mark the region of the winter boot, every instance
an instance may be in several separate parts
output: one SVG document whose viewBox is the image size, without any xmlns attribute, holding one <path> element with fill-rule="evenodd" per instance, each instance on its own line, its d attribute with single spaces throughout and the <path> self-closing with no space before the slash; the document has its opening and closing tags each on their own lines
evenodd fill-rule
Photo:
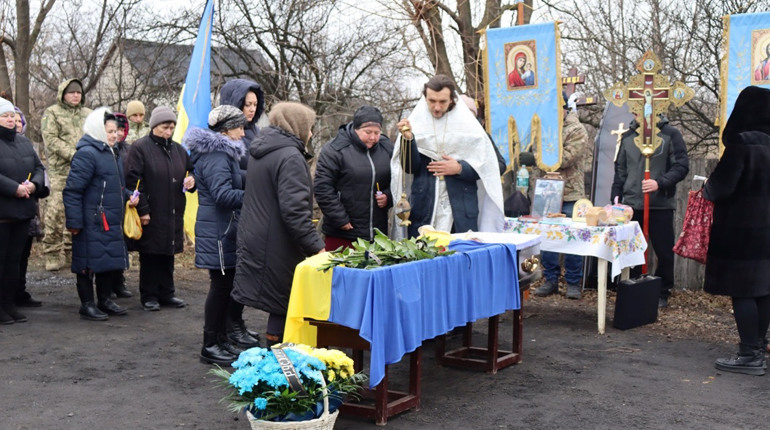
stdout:
<svg viewBox="0 0 770 430">
<path fill-rule="evenodd" d="M 127 288 L 125 284 L 125 276 L 122 270 L 119 275 L 115 275 L 115 282 L 113 285 L 112 292 L 115 297 L 120 298 L 129 298 L 134 296 Z"/>
<path fill-rule="evenodd" d="M 27 322 L 27 317 L 19 312 L 18 311 L 15 303 L 16 287 L 19 281 L 6 279 L 5 279 L 0 279 L 1 282 L 7 285 L 0 285 L 0 308 L 4 315 L 0 316 L 0 321 L 3 321 L 3 324 L 9 324 L 8 317 L 14 322 Z"/>
<path fill-rule="evenodd" d="M 558 283 L 551 282 L 547 280 L 545 283 L 534 291 L 534 295 L 539 297 L 543 297 L 558 293 Z"/>
<path fill-rule="evenodd" d="M 117 277 L 110 273 L 96 274 L 96 285 L 98 300 L 98 309 L 109 315 L 125 315 L 127 312 L 126 308 L 118 305 L 110 299 L 110 295 L 113 289 L 113 283 L 116 278 Z"/>
<path fill-rule="evenodd" d="M 759 349 L 754 349 L 749 351 L 742 346 L 734 358 L 720 358 L 715 361 L 715 368 L 722 371 L 752 375 L 761 376 L 765 374 L 765 361 L 764 352 Z"/>
<path fill-rule="evenodd" d="M 45 258 L 45 271 L 57 271 L 61 269 L 61 265 L 60 256 L 57 254 L 47 254 Z"/>
<path fill-rule="evenodd" d="M 203 346 L 200 353 L 200 360 L 202 363 L 215 364 L 222 366 L 230 366 L 233 361 L 237 360 L 238 356 L 225 349 L 219 342 L 220 334 L 214 331 L 204 331 L 204 335 Z"/>
<path fill-rule="evenodd" d="M 94 301 L 93 280 L 93 275 L 89 274 L 79 274 L 76 275 L 76 284 L 78 295 L 81 301 L 81 306 L 79 310 L 79 313 L 82 319 L 97 321 L 103 321 L 108 319 L 108 315 L 100 310 L 99 310 Z"/>
<path fill-rule="evenodd" d="M 84 319 L 94 321 L 103 321 L 108 319 L 108 315 L 100 310 L 97 306 L 92 300 L 87 302 L 83 302 L 80 307 L 79 312 L 81 319 Z"/>
<path fill-rule="evenodd" d="M 246 328 L 244 320 L 237 321 L 228 318 L 227 323 L 227 330 L 226 332 L 228 341 L 238 347 L 243 349 L 247 349 L 260 346 L 260 339 L 259 335 L 253 337 Z"/>
</svg>

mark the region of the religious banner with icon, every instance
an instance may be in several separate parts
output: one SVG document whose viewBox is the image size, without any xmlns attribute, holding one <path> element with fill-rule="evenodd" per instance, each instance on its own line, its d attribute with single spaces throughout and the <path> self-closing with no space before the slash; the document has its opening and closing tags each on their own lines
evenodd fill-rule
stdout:
<svg viewBox="0 0 770 430">
<path fill-rule="evenodd" d="M 761 13 L 730 15 L 723 17 L 724 29 L 723 46 L 724 50 L 720 69 L 721 75 L 721 101 L 719 121 L 720 125 L 720 148 L 722 148 L 721 135 L 727 120 L 732 112 L 734 105 L 739 93 L 748 86 L 754 85 L 770 89 L 770 11 Z"/>
<path fill-rule="evenodd" d="M 562 96 L 562 83 L 560 69 L 559 31 L 555 22 L 486 30 L 484 36 L 484 52 L 483 56 L 485 75 L 484 80 L 486 101 L 485 105 L 488 131 L 507 163 L 509 172 L 520 152 L 532 148 L 538 165 L 543 171 L 556 171 L 560 166 L 562 154 L 561 150 L 562 110 L 564 103 Z"/>
</svg>

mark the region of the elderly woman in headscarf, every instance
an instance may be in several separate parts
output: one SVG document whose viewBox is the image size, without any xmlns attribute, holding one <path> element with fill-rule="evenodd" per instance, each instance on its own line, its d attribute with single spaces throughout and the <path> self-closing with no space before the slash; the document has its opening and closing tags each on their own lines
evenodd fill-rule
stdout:
<svg viewBox="0 0 770 430">
<path fill-rule="evenodd" d="M 35 152 L 29 140 L 16 132 L 16 114 L 13 104 L 4 98 L 0 98 L 0 324 L 10 324 L 27 321 L 26 317 L 16 309 L 17 286 L 19 282 L 19 269 L 24 247 L 27 241 L 30 220 L 35 216 L 35 197 L 45 189 L 44 167 Z"/>
<path fill-rule="evenodd" d="M 269 346 L 282 340 L 295 266 L 306 257 L 324 251 L 324 243 L 312 222 L 312 184 L 308 160 L 312 157 L 307 150 L 312 134 L 311 130 L 316 116 L 312 109 L 299 103 L 283 102 L 274 106 L 269 116 L 271 126 L 262 129 L 249 149 L 250 156 L 245 193 L 237 240 L 238 246 L 238 257 L 232 297 L 238 302 L 268 312 L 269 316 L 265 337 Z"/>
<path fill-rule="evenodd" d="M 718 370 L 753 375 L 764 375 L 768 327 L 770 323 L 770 171 L 767 167 L 770 163 L 770 90 L 751 85 L 740 92 L 723 132 L 722 138 L 725 148 L 723 155 L 704 187 L 703 196 L 714 203 L 713 218 L 706 264 L 704 290 L 710 294 L 730 296 L 740 342 L 737 354 L 733 357 L 716 359 L 715 366 Z"/>
<path fill-rule="evenodd" d="M 182 141 L 190 151 L 197 181 L 199 203 L 195 227 L 195 264 L 197 268 L 209 269 L 210 289 L 205 303 L 204 338 L 200 356 L 201 362 L 222 365 L 228 365 L 236 360 L 239 352 L 228 341 L 225 336 L 227 313 L 230 307 L 236 260 L 236 234 L 244 193 L 244 189 L 238 161 L 246 152 L 240 141 L 243 136 L 246 119 L 240 109 L 229 105 L 222 105 L 212 110 L 208 117 L 208 129 L 190 128 Z M 240 346 L 246 348 L 258 346 L 258 339 L 244 339 Z"/>
<path fill-rule="evenodd" d="M 169 107 L 159 106 L 152 111 L 150 119 L 150 134 L 139 139 L 132 144 L 128 157 L 127 185 L 131 188 L 138 186 L 140 194 L 137 210 L 143 226 L 143 235 L 135 244 L 135 249 L 139 252 L 140 268 L 139 282 L 140 298 L 144 311 L 158 311 L 163 306 L 182 309 L 187 303 L 175 296 L 174 273 L 174 255 L 182 252 L 184 247 L 183 218 L 186 203 L 185 192 L 195 191 L 195 178 L 189 174 L 192 170 L 192 165 L 186 149 L 172 139 L 177 117 Z"/>
<path fill-rule="evenodd" d="M 118 282 L 121 272 L 128 266 L 128 257 L 123 237 L 124 203 L 128 200 L 130 206 L 136 206 L 139 201 L 125 186 L 122 162 L 115 146 L 118 139 L 117 122 L 107 107 L 102 107 L 95 110 L 87 116 L 83 129 L 85 133 L 78 143 L 63 193 L 67 228 L 73 236 L 72 272 L 76 274 L 77 290 L 81 303 L 79 313 L 83 319 L 98 321 L 106 320 L 109 315 L 125 315 L 127 310 L 113 302 L 110 298 L 114 283 Z M 98 302 L 94 303 L 94 279 Z"/>
</svg>

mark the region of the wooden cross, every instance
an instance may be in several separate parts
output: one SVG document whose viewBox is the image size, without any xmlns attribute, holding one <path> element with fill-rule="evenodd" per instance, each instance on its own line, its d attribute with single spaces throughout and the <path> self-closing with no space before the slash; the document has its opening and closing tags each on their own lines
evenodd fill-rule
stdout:
<svg viewBox="0 0 770 430">
<path fill-rule="evenodd" d="M 585 84 L 585 75 L 578 75 L 577 68 L 571 67 L 567 76 L 562 78 L 562 88 L 568 99 L 577 89 L 577 84 Z M 595 97 L 587 97 L 584 95 L 577 100 L 577 106 L 582 106 L 595 105 L 596 101 Z"/>
<path fill-rule="evenodd" d="M 622 135 L 630 129 L 624 128 L 624 122 L 620 122 L 617 129 L 610 132 L 611 134 L 616 136 L 616 144 L 615 153 L 613 161 L 616 161 L 618 154 L 621 142 L 622 142 Z"/>
</svg>

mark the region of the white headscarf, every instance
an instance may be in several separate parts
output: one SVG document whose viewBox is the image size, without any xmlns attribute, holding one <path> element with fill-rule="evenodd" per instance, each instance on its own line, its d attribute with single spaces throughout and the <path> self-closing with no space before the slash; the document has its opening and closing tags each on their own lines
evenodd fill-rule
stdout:
<svg viewBox="0 0 770 430">
<path fill-rule="evenodd" d="M 496 154 L 488 136 L 475 117 L 464 103 L 456 103 L 455 107 L 439 119 L 434 119 L 423 95 L 408 118 L 420 153 L 435 160 L 440 160 L 442 154 L 446 154 L 460 161 L 466 161 L 476 172 L 480 178 L 477 182 L 478 190 L 479 212 L 478 223 L 479 231 L 492 232 L 501 232 L 504 224 L 503 195 Z M 391 161 L 391 189 L 395 204 L 401 196 L 404 174 L 401 163 L 400 144 L 402 137 L 399 133 Z M 396 228 L 394 233 L 404 229 Z M 395 219 L 396 226 L 400 220 Z"/>
<path fill-rule="evenodd" d="M 101 142 L 106 144 L 108 139 L 105 127 L 105 114 L 110 114 L 113 112 L 107 107 L 99 107 L 93 111 L 87 116 L 83 126 L 83 131 L 88 135 Z"/>
</svg>

